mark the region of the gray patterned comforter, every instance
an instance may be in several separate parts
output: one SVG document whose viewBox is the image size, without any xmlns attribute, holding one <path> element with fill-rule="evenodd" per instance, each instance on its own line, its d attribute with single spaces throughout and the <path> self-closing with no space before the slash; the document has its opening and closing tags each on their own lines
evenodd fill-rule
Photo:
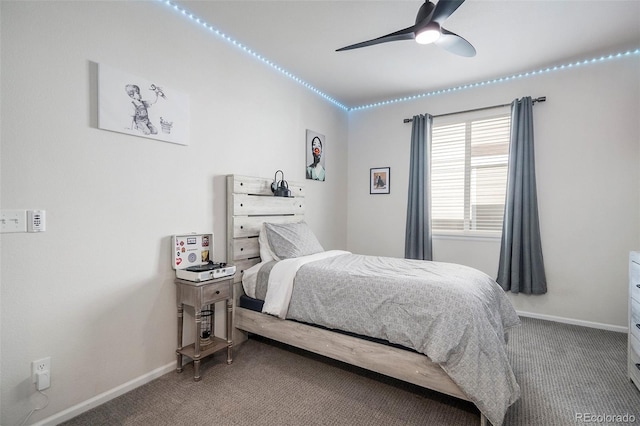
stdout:
<svg viewBox="0 0 640 426">
<path fill-rule="evenodd" d="M 438 363 L 490 421 L 494 425 L 501 425 L 507 408 L 519 398 L 520 391 L 508 360 L 506 351 L 507 331 L 520 322 L 510 302 L 498 284 L 487 275 L 475 269 L 456 264 L 347 254 L 307 263 L 296 272 L 287 318 L 386 340 L 425 354 L 434 362 Z M 273 265 L 266 264 L 258 274 L 256 297 L 263 298 L 267 291 L 268 273 Z"/>
</svg>

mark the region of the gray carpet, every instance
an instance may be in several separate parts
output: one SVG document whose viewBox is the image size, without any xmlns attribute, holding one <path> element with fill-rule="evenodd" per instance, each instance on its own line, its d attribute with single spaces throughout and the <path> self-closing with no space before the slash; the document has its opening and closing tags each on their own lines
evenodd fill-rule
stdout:
<svg viewBox="0 0 640 426">
<path fill-rule="evenodd" d="M 172 372 L 62 424 L 67 426 L 84 425 L 409 425 L 479 425 L 479 415 L 474 405 L 299 350 L 258 338 L 253 338 L 236 349 L 233 365 L 227 366 L 225 354 L 221 353 L 204 360 L 201 369 L 203 381 L 193 382 L 191 365 L 186 366 L 182 375 Z M 618 424 L 612 416 L 598 422 L 598 416 L 635 415 L 635 424 L 640 424 L 640 393 L 626 377 L 626 334 L 592 329 L 527 318 L 523 318 L 521 327 L 512 332 L 509 344 L 509 356 L 523 395 L 508 411 L 504 425 L 525 425 Z M 580 420 L 592 416 L 589 423 Z"/>
</svg>

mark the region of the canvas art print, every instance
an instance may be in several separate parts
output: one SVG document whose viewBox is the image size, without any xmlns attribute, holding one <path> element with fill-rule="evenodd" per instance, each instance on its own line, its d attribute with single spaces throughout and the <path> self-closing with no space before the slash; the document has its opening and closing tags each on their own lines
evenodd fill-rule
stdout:
<svg viewBox="0 0 640 426">
<path fill-rule="evenodd" d="M 370 194 L 390 194 L 390 167 L 385 167 L 383 168 L 370 168 Z"/>
<path fill-rule="evenodd" d="M 318 180 L 319 181 L 325 181 L 325 158 L 324 154 L 325 144 L 325 136 L 307 129 L 306 134 L 306 179 Z"/>
<path fill-rule="evenodd" d="M 189 145 L 189 103 L 188 96 L 166 86 L 160 82 L 152 81 L 126 73 L 106 65 L 100 64 L 98 70 L 98 127 L 102 129 L 184 145 Z"/>
</svg>

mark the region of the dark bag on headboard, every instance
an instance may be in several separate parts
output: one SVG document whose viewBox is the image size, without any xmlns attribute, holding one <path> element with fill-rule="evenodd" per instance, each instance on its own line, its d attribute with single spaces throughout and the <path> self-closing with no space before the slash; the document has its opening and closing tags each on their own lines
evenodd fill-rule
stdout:
<svg viewBox="0 0 640 426">
<path fill-rule="evenodd" d="M 273 183 L 271 185 L 271 189 L 275 196 L 284 197 L 292 197 L 291 191 L 288 187 L 288 183 L 284 179 L 284 174 L 281 169 L 275 172 Z M 277 183 L 277 175 L 279 171 L 282 175 L 282 179 Z"/>
</svg>

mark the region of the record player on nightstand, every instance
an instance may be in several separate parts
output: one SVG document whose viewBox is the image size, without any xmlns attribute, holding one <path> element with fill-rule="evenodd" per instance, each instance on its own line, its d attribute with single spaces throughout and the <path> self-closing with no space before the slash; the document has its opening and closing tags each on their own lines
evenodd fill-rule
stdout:
<svg viewBox="0 0 640 426">
<path fill-rule="evenodd" d="M 209 263 L 176 270 L 176 277 L 190 281 L 198 282 L 216 279 L 234 275 L 236 271 L 236 267 L 233 265 L 228 265 L 225 263 L 217 263 L 209 260 Z"/>
<path fill-rule="evenodd" d="M 199 282 L 222 278 L 234 275 L 236 271 L 236 267 L 225 263 L 212 261 L 210 258 L 213 248 L 213 234 L 194 234 L 175 235 L 172 237 L 173 257 L 173 267 L 176 271 L 176 277 L 182 279 L 194 282 Z"/>
</svg>

